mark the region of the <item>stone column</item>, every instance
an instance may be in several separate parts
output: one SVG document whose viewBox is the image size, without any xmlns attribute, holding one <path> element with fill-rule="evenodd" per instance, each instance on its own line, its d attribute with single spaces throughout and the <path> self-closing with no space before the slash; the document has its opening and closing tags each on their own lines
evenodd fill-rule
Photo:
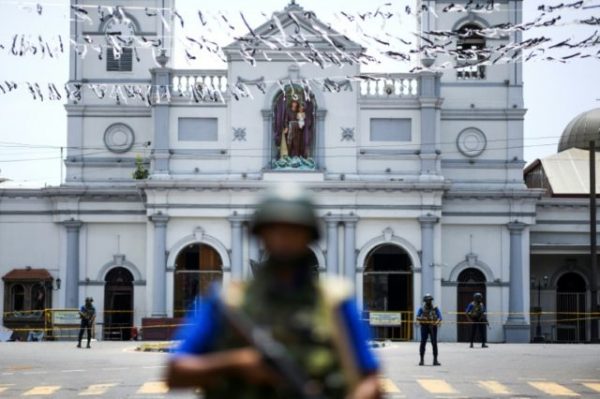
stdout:
<svg viewBox="0 0 600 399">
<path fill-rule="evenodd" d="M 437 134 L 437 123 L 439 119 L 438 111 L 439 107 L 439 82 L 440 78 L 438 74 L 430 72 L 422 72 L 420 76 L 419 88 L 420 87 L 419 98 L 421 109 L 420 115 L 421 127 L 421 144 L 420 148 L 421 170 L 421 175 L 433 175 L 438 174 L 437 167 L 438 149 L 436 148 L 438 143 Z"/>
<path fill-rule="evenodd" d="M 262 109 L 261 112 L 263 123 L 263 129 L 264 143 L 267 143 L 263 147 L 263 151 L 264 163 L 263 167 L 267 170 L 273 169 L 271 164 L 273 148 L 274 143 L 273 136 L 273 110 L 269 109 Z"/>
<path fill-rule="evenodd" d="M 65 307 L 78 309 L 80 305 L 79 300 L 79 261 L 79 235 L 82 222 L 77 220 L 70 220 L 68 221 L 62 222 L 66 229 L 67 237 L 67 243 L 65 285 Z"/>
<path fill-rule="evenodd" d="M 165 67 L 168 58 L 159 61 L 164 62 L 160 68 L 151 69 L 152 77 L 152 84 L 155 86 L 151 92 L 153 95 L 152 104 L 154 128 L 153 143 L 153 165 L 152 174 L 169 174 L 169 160 L 170 156 L 169 151 L 170 144 L 169 135 L 169 119 L 170 105 L 166 95 L 165 87 L 171 84 L 171 70 Z"/>
<path fill-rule="evenodd" d="M 231 265 L 232 279 L 237 281 L 242 280 L 243 276 L 243 237 L 242 224 L 245 219 L 235 214 L 229 218 L 231 229 Z"/>
<path fill-rule="evenodd" d="M 153 284 L 152 307 L 151 311 L 152 317 L 167 317 L 166 304 L 166 228 L 169 216 L 160 213 L 149 216 L 154 225 L 153 258 Z"/>
<path fill-rule="evenodd" d="M 344 233 L 344 276 L 354 284 L 355 283 L 356 265 L 356 225 L 359 218 L 354 215 L 350 215 L 343 218 L 345 228 Z"/>
<path fill-rule="evenodd" d="M 438 217 L 431 215 L 425 215 L 418 218 L 421 225 L 421 247 L 422 251 L 421 256 L 421 296 L 428 294 L 434 294 L 434 226 L 439 221 Z"/>
<path fill-rule="evenodd" d="M 248 257 L 250 262 L 259 262 L 261 261 L 259 242 L 257 237 L 249 231 L 248 238 Z M 253 276 L 251 269 L 252 263 L 250 263 L 249 277 Z"/>
<path fill-rule="evenodd" d="M 505 334 L 505 341 L 515 343 L 525 343 L 530 342 L 530 327 L 525 318 L 524 282 L 523 279 L 523 234 L 526 224 L 519 222 L 512 222 L 507 224 L 510 234 L 510 254 L 509 259 L 510 263 L 509 272 L 509 316 L 504 326 Z"/>
<path fill-rule="evenodd" d="M 326 263 L 327 274 L 334 275 L 339 273 L 338 252 L 338 225 L 340 221 L 339 217 L 329 215 L 324 218 L 326 223 L 327 237 L 327 256 Z"/>
<path fill-rule="evenodd" d="M 315 130 L 316 139 L 313 143 L 313 157 L 317 163 L 317 169 L 321 171 L 326 171 L 325 154 L 325 119 L 327 112 L 326 110 L 317 108 L 317 112 L 316 114 L 317 118 L 316 131 Z"/>
</svg>

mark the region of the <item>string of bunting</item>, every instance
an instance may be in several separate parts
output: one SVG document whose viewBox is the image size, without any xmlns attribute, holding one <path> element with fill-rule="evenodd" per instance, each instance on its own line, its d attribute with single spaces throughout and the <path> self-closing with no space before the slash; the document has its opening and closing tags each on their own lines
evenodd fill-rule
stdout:
<svg viewBox="0 0 600 399">
<path fill-rule="evenodd" d="M 330 26 L 324 28 L 315 22 L 315 16 L 312 12 L 291 10 L 287 12 L 296 25 L 294 34 L 286 34 L 280 20 L 284 13 L 274 13 L 272 17 L 279 34 L 269 37 L 258 35 L 250 26 L 243 12 L 239 14 L 244 27 L 250 32 L 251 37 L 235 35 L 228 32 L 237 30 L 236 23 L 219 11 L 209 20 L 203 12 L 198 10 L 198 19 L 203 27 L 215 21 L 219 24 L 218 28 L 240 42 L 240 52 L 247 61 L 254 64 L 258 55 L 270 60 L 265 51 L 258 48 L 263 45 L 272 50 L 279 49 L 283 51 L 301 46 L 310 50 L 309 54 L 298 52 L 295 58 L 302 62 L 312 62 L 324 68 L 330 65 L 341 65 L 345 63 L 367 63 L 380 61 L 363 53 L 355 54 L 343 48 L 338 41 L 339 37 L 329 31 Z M 600 25 L 600 17 L 588 16 L 564 23 L 561 15 L 544 20 L 545 15 L 566 9 L 576 10 L 585 9 L 586 0 L 582 0 L 566 4 L 538 6 L 541 13 L 534 21 L 518 24 L 505 23 L 490 27 L 459 32 L 446 30 L 432 30 L 414 34 L 425 44 L 406 52 L 387 49 L 378 49 L 379 54 L 395 60 L 411 61 L 411 54 L 419 54 L 430 58 L 439 54 L 488 60 L 493 63 L 504 58 L 508 52 L 516 52 L 548 43 L 552 40 L 544 36 L 523 41 L 504 44 L 495 49 L 448 49 L 455 43 L 451 40 L 479 36 L 485 38 L 503 38 L 515 32 L 523 32 L 531 29 L 569 24 Z M 112 48 L 115 59 L 119 59 L 124 47 L 134 49 L 136 60 L 141 61 L 136 51 L 141 48 L 163 48 L 162 39 L 135 35 L 126 37 L 118 32 L 107 32 L 108 44 L 95 42 L 88 34 L 80 43 L 70 40 L 75 52 L 82 58 L 88 54 L 88 47 L 96 52 L 101 60 L 104 48 Z M 58 43 L 52 46 L 40 37 L 31 39 L 21 35 L 13 35 L 11 46 L 0 44 L 0 48 L 10 49 L 11 54 L 21 56 L 31 53 L 45 55 L 46 50 L 50 56 L 59 49 L 64 52 L 63 38 L 58 37 Z M 140 7 L 81 5 L 72 7 L 75 18 L 92 23 L 91 13 L 96 11 L 101 22 L 114 18 L 125 21 L 129 19 L 127 10 L 139 9 Z M 353 13 L 343 11 L 334 14 L 354 23 L 380 17 L 387 20 L 401 13 L 415 16 L 421 12 L 436 13 L 425 5 L 416 13 L 408 6 L 401 12 L 389 10 L 391 3 L 386 3 L 373 12 Z M 225 60 L 223 49 L 215 42 L 208 39 L 203 35 L 196 37 L 185 35 L 185 39 L 179 39 L 184 46 L 185 57 L 189 62 L 198 59 L 197 51 L 207 51 Z M 369 34 L 357 26 L 357 31 L 371 48 L 383 46 L 389 48 L 404 45 L 413 45 L 413 41 L 384 32 L 384 38 Z M 150 17 L 161 16 L 162 25 L 170 32 L 172 23 L 177 21 L 182 28 L 186 25 L 183 17 L 174 9 L 155 9 L 144 7 L 145 14 Z M 484 10 L 492 12 L 498 9 L 498 4 L 490 0 L 484 5 L 480 2 L 470 1 L 465 5 L 449 4 L 441 12 L 476 12 Z M 573 44 L 568 38 L 539 51 L 530 53 L 528 59 L 536 57 L 548 50 L 562 47 L 575 48 L 593 47 L 600 44 L 596 32 L 595 36 Z M 311 40 L 316 37 L 326 41 L 336 49 L 336 53 L 319 51 Z M 594 55 L 573 53 L 563 57 L 546 56 L 545 61 L 566 60 L 578 57 L 586 58 Z M 319 35 L 304 34 L 300 28 L 300 20 L 310 25 Z M 491 54 L 499 51 L 503 52 L 494 59 L 489 60 Z M 171 15 L 168 19 L 163 15 L 165 11 Z"/>
<path fill-rule="evenodd" d="M 383 35 L 371 35 L 357 25 L 357 31 L 371 50 L 390 59 L 411 63 L 415 56 L 431 59 L 443 59 L 433 66 L 414 66 L 409 72 L 431 71 L 438 72 L 453 68 L 471 70 L 487 65 L 537 61 L 566 63 L 576 59 L 594 58 L 600 60 L 600 35 L 597 29 L 583 39 L 568 38 L 556 41 L 544 35 L 507 42 L 494 46 L 460 46 L 456 42 L 476 37 L 487 39 L 517 37 L 514 33 L 569 24 L 600 26 L 600 17 L 588 15 L 566 22 L 562 15 L 555 15 L 560 10 L 582 10 L 600 8 L 600 4 L 591 4 L 591 0 L 581 0 L 555 5 L 543 4 L 538 7 L 540 14 L 533 21 L 517 24 L 506 23 L 484 28 L 469 28 L 461 31 L 433 30 L 414 33 L 420 45 L 405 51 L 399 51 L 400 46 L 414 46 L 413 41 L 383 31 Z M 237 30 L 236 22 L 221 12 L 211 14 L 198 11 L 197 15 L 201 25 L 209 31 L 214 22 L 239 44 L 239 54 L 253 66 L 261 57 L 268 62 L 273 52 L 285 53 L 298 64 L 311 63 L 323 68 L 348 64 L 368 64 L 382 62 L 362 50 L 344 48 L 341 39 L 351 40 L 344 34 L 337 34 L 317 21 L 314 13 L 298 8 L 272 14 L 274 35 L 261 35 L 252 29 L 243 12 L 239 13 L 244 29 L 249 32 L 242 36 L 232 33 Z M 63 84 L 5 80 L 0 86 L 0 94 L 7 94 L 22 89 L 27 90 L 34 100 L 63 100 L 80 101 L 84 89 L 90 90 L 99 99 L 114 99 L 117 104 L 139 101 L 149 106 L 164 101 L 170 102 L 173 96 L 189 98 L 190 102 L 224 102 L 228 96 L 237 100 L 254 97 L 247 83 L 239 82 L 219 87 L 201 81 L 186 85 L 116 84 L 83 84 L 75 82 Z M 7 44 L 0 43 L 0 48 L 15 56 L 38 55 L 43 58 L 55 58 L 64 53 L 68 44 L 80 58 L 85 58 L 91 49 L 101 61 L 107 49 L 115 60 L 119 60 L 127 49 L 131 49 L 136 62 L 141 62 L 140 49 L 151 49 L 154 62 L 165 45 L 160 38 L 133 35 L 129 37 L 119 32 L 106 32 L 106 44 L 87 35 L 79 41 L 71 39 L 67 41 L 60 35 L 50 38 L 15 33 Z M 128 10 L 143 10 L 147 17 L 160 16 L 163 26 L 170 33 L 174 22 L 182 28 L 187 25 L 182 15 L 174 9 L 127 6 L 85 5 L 72 5 L 71 9 L 75 20 L 92 23 L 93 12 L 102 23 L 116 17 L 120 21 L 129 21 Z M 378 81 L 387 84 L 389 78 L 361 73 L 356 76 L 343 76 L 341 82 L 331 78 L 303 79 L 297 82 L 263 81 L 253 85 L 264 94 L 268 83 L 276 83 L 283 88 L 286 84 L 299 85 L 306 92 L 317 89 L 331 92 L 352 89 L 348 82 L 357 81 Z M 386 2 L 374 11 L 352 13 L 341 11 L 335 15 L 352 23 L 378 18 L 385 21 L 399 15 L 417 16 L 426 12 L 438 17 L 436 11 L 424 5 L 416 11 L 407 6 L 399 11 Z M 189 62 L 198 59 L 197 51 L 207 51 L 225 60 L 224 49 L 217 43 L 202 34 L 195 37 L 187 35 L 177 40 L 184 45 L 185 58 Z M 471 0 L 464 5 L 448 4 L 440 12 L 495 12 L 500 5 L 492 0 L 485 2 Z M 295 24 L 294 32 L 285 32 L 281 18 L 288 15 Z M 46 5 L 51 3 L 23 3 L 41 16 Z M 318 34 L 305 34 L 300 26 L 307 24 Z M 319 50 L 315 40 L 329 44 L 329 50 Z M 569 51 L 556 55 L 554 51 Z"/>
</svg>

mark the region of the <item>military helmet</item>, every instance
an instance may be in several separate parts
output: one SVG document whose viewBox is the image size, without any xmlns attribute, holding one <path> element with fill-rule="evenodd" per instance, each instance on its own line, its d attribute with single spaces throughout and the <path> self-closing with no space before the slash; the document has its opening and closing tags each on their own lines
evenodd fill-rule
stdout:
<svg viewBox="0 0 600 399">
<path fill-rule="evenodd" d="M 86 297 L 85 301 L 88 302 L 93 302 L 93 298 L 91 297 Z"/>
<path fill-rule="evenodd" d="M 479 292 L 478 292 L 474 294 L 473 297 L 475 299 L 482 299 L 483 297 L 481 293 Z"/>
<path fill-rule="evenodd" d="M 256 211 L 252 219 L 251 228 L 253 234 L 257 234 L 261 228 L 271 224 L 288 224 L 302 226 L 307 228 L 312 231 L 313 240 L 317 240 L 320 236 L 317 218 L 314 209 L 314 205 L 309 196 L 299 185 L 292 183 L 285 183 L 269 189 L 266 194 L 259 203 Z"/>
<path fill-rule="evenodd" d="M 425 302 L 429 301 L 433 301 L 433 297 L 432 295 L 428 293 L 429 294 L 424 295 L 423 297 L 423 301 Z"/>
</svg>

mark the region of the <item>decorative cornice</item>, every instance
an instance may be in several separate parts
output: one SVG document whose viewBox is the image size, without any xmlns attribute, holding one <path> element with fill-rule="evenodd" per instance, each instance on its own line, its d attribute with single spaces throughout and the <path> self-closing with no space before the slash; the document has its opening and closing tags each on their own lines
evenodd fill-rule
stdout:
<svg viewBox="0 0 600 399">
<path fill-rule="evenodd" d="M 341 221 L 348 225 L 349 224 L 355 224 L 358 222 L 360 218 L 356 215 L 352 213 L 351 214 L 345 215 L 341 215 Z"/>
<path fill-rule="evenodd" d="M 487 121 L 492 120 L 524 120 L 524 117 L 527 110 L 519 108 L 509 109 L 488 109 L 484 108 L 448 109 L 446 108 L 441 110 L 441 120 L 483 120 Z"/>
<path fill-rule="evenodd" d="M 79 231 L 79 230 L 83 224 L 83 222 L 79 220 L 75 220 L 72 218 L 68 220 L 61 222 L 66 228 L 69 231 Z"/>
<path fill-rule="evenodd" d="M 439 222 L 439 217 L 431 214 L 426 214 L 428 215 L 423 215 L 418 217 L 417 219 L 421 224 L 423 226 L 431 226 Z"/>
<path fill-rule="evenodd" d="M 167 215 L 159 212 L 151 215 L 147 218 L 151 221 L 156 225 L 154 226 L 165 226 L 169 220 L 171 218 Z"/>
<path fill-rule="evenodd" d="M 244 223 L 244 222 L 248 222 L 251 219 L 252 215 L 239 215 L 235 210 L 232 216 L 227 217 L 227 220 L 233 225 L 240 225 Z"/>
<path fill-rule="evenodd" d="M 524 223 L 518 221 L 515 221 L 511 222 L 506 225 L 509 230 L 511 234 L 516 234 L 522 232 L 528 225 Z"/>
</svg>

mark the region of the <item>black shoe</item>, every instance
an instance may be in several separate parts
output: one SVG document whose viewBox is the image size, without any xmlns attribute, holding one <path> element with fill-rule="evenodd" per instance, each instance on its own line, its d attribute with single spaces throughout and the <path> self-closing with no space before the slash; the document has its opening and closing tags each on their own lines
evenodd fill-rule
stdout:
<svg viewBox="0 0 600 399">
<path fill-rule="evenodd" d="M 423 366 L 424 365 L 424 361 L 422 358 L 419 363 L 419 366 Z"/>
<path fill-rule="evenodd" d="M 482 348 L 488 348 L 488 345 L 484 344 L 482 344 Z"/>
<path fill-rule="evenodd" d="M 474 345 L 472 344 L 470 344 L 470 348 L 474 348 Z"/>
<path fill-rule="evenodd" d="M 441 366 L 441 362 L 440 364 L 437 359 L 434 359 L 433 366 Z"/>
<path fill-rule="evenodd" d="M 81 343 L 78 343 L 77 348 L 81 348 Z"/>
<path fill-rule="evenodd" d="M 88 349 L 92 348 L 91 347 L 89 343 L 86 347 Z"/>
</svg>

